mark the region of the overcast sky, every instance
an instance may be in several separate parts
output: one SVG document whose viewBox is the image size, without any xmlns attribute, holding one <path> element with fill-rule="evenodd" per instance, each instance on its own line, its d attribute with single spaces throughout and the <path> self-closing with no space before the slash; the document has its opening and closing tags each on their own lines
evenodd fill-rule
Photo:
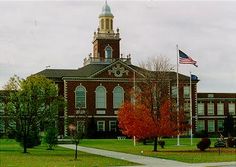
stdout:
<svg viewBox="0 0 236 167">
<path fill-rule="evenodd" d="M 125 55 L 131 53 L 132 63 L 136 65 L 150 57 L 162 55 L 168 57 L 173 64 L 176 64 L 176 44 L 179 44 L 179 48 L 198 62 L 199 67 L 197 68 L 192 65 L 180 65 L 179 71 L 184 74 L 189 75 L 190 71 L 199 77 L 198 92 L 236 92 L 236 2 L 215 1 L 184 1 L 121 1 L 107 0 L 114 16 L 114 29 L 119 28 L 121 39 L 121 52 Z M 92 50 L 92 46 L 93 32 L 98 28 L 98 17 L 101 12 L 104 1 L 70 1 L 28 1 L 24 2 L 20 1 L 13 2 L 9 1 L 0 1 L 0 87 L 4 85 L 10 77 L 16 74 L 23 78 L 44 69 L 48 66 L 58 69 L 75 69 L 83 66 L 83 60 Z"/>
</svg>

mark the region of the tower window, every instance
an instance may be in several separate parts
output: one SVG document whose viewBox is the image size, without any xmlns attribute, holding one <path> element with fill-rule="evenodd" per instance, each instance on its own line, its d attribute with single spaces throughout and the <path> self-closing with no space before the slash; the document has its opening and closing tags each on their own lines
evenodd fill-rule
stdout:
<svg viewBox="0 0 236 167">
<path fill-rule="evenodd" d="M 112 18 L 110 21 L 111 29 L 113 29 L 113 23 Z"/>
<path fill-rule="evenodd" d="M 106 19 L 106 29 L 109 29 L 109 19 Z"/>
<path fill-rule="evenodd" d="M 107 59 L 111 59 L 112 57 L 112 48 L 108 45 L 105 49 L 105 58 Z"/>
<path fill-rule="evenodd" d="M 104 29 L 104 19 L 101 19 L 101 29 Z"/>
</svg>

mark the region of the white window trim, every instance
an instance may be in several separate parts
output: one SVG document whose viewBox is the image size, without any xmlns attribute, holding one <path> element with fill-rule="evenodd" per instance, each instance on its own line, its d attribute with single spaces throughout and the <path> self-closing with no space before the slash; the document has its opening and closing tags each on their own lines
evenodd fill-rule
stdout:
<svg viewBox="0 0 236 167">
<path fill-rule="evenodd" d="M 171 96 L 172 98 L 176 98 L 177 96 L 177 86 L 176 85 L 172 85 L 171 88 Z"/>
<path fill-rule="evenodd" d="M 236 108 L 235 103 L 228 103 L 228 113 L 231 114 L 233 113 L 234 116 L 236 113 Z M 233 112 L 230 112 L 230 105 L 234 106 L 233 107 Z"/>
<path fill-rule="evenodd" d="M 77 131 L 81 133 L 79 130 L 79 125 L 80 125 L 84 124 L 83 125 L 82 133 L 85 133 L 85 121 L 77 121 Z"/>
<path fill-rule="evenodd" d="M 200 115 L 205 115 L 205 107 L 204 103 L 198 103 L 197 106 L 198 107 L 197 110 L 197 114 Z M 199 113 L 199 107 L 200 109 L 199 105 L 202 105 L 203 107 L 203 112 L 201 113 Z"/>
<path fill-rule="evenodd" d="M 197 129 L 197 131 L 207 130 L 205 128 L 205 120 L 198 120 Z M 199 129 L 199 123 L 202 122 L 203 124 L 203 128 L 201 129 Z"/>
<path fill-rule="evenodd" d="M 105 115 L 106 114 L 106 110 L 96 110 L 96 114 L 101 115 Z"/>
<path fill-rule="evenodd" d="M 122 101 L 121 106 L 123 102 L 124 104 L 124 92 L 125 94 L 123 87 L 122 87 L 119 85 L 117 86 L 113 89 L 113 108 L 116 109 L 121 108 L 116 106 L 115 105 L 115 95 L 114 97 L 115 93 L 115 89 L 117 88 L 121 88 L 122 92 Z"/>
<path fill-rule="evenodd" d="M 74 102 L 75 108 L 79 108 L 77 107 L 76 106 L 76 90 L 80 87 L 82 87 L 85 91 L 85 106 L 80 108 L 87 108 L 87 91 L 85 87 L 80 83 L 80 85 L 76 87 L 74 92 L 75 104 Z"/>
<path fill-rule="evenodd" d="M 117 127 L 117 121 L 109 121 L 109 131 L 111 131 L 111 123 L 115 122 L 115 123 Z M 115 127 L 115 131 L 116 133 L 116 129 Z"/>
<path fill-rule="evenodd" d="M 190 86 L 184 86 L 183 90 L 183 94 L 184 98 L 190 98 Z M 188 91 L 188 94 L 185 94 L 186 91 Z"/>
<path fill-rule="evenodd" d="M 99 109 L 97 105 L 97 90 L 100 86 L 101 87 L 105 90 L 105 100 L 104 104 L 105 102 L 104 107 L 107 108 L 107 92 L 105 87 L 100 84 L 100 85 L 96 87 L 95 94 L 95 105 L 96 109 Z"/>
<path fill-rule="evenodd" d="M 208 127 L 208 132 L 215 132 L 215 120 L 208 120 Z M 214 127 L 210 127 L 210 125 L 209 127 L 210 123 L 214 123 L 212 124 L 213 126 Z M 211 129 L 212 128 L 212 131 Z"/>
<path fill-rule="evenodd" d="M 105 130 L 105 121 L 97 121 L 97 131 L 100 132 L 104 132 Z M 101 131 L 99 131 L 98 126 L 99 128 L 99 123 L 102 122 L 103 124 L 103 130 Z"/>
<path fill-rule="evenodd" d="M 217 115 L 224 115 L 224 103 L 217 103 Z M 223 107 L 221 113 L 219 113 L 219 107 L 220 109 L 219 105 L 220 106 L 223 105 Z"/>
<path fill-rule="evenodd" d="M 207 103 L 207 115 L 214 115 L 215 113 L 214 107 L 214 103 Z M 209 106 L 212 105 L 213 105 L 213 112 L 211 114 L 209 111 Z"/>
<path fill-rule="evenodd" d="M 105 58 L 108 59 L 112 59 L 113 57 L 113 49 L 109 44 L 105 47 L 104 51 L 105 53 Z M 106 53 L 107 48 L 110 48 L 111 50 L 111 57 L 109 58 L 106 57 L 107 56 Z"/>
</svg>

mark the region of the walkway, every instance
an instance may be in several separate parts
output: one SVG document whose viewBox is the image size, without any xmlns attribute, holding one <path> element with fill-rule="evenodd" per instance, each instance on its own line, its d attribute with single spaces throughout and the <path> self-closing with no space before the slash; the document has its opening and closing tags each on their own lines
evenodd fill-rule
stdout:
<svg viewBox="0 0 236 167">
<path fill-rule="evenodd" d="M 236 166 L 236 162 L 232 162 L 214 163 L 208 163 L 192 164 L 181 162 L 170 160 L 168 160 L 157 158 L 143 156 L 130 154 L 117 152 L 104 150 L 86 147 L 78 146 L 78 150 L 84 152 L 90 153 L 92 154 L 96 154 L 107 157 L 115 158 L 137 163 L 142 164 L 147 167 L 191 167 L 208 167 L 212 166 L 217 167 L 215 166 L 222 167 L 229 167 L 233 166 L 234 167 Z M 64 145 L 59 145 L 59 146 L 71 149 L 75 149 L 75 146 L 71 144 L 66 144 Z M 141 166 L 136 166 L 139 167 Z"/>
</svg>

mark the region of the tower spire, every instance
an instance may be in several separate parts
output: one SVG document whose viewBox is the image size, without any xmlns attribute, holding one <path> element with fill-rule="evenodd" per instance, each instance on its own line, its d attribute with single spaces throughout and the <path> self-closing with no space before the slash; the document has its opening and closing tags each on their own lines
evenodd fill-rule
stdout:
<svg viewBox="0 0 236 167">
<path fill-rule="evenodd" d="M 114 17 L 112 13 L 111 14 L 111 9 L 109 5 L 107 4 L 107 0 L 106 0 L 104 6 L 103 6 L 101 14 L 99 16 L 99 33 L 114 33 L 113 28 L 113 19 Z"/>
</svg>

